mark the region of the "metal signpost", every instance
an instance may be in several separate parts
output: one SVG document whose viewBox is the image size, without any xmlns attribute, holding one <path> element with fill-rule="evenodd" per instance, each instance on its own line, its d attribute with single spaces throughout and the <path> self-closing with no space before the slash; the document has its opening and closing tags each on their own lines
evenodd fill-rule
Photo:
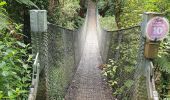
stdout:
<svg viewBox="0 0 170 100">
<path fill-rule="evenodd" d="M 160 13 L 152 12 L 145 12 L 143 15 L 143 20 L 141 30 L 142 31 L 142 35 L 141 42 L 143 46 L 142 48 L 143 50 L 141 51 L 142 55 L 144 54 L 141 68 L 143 72 L 142 72 L 144 76 L 145 76 L 147 81 L 146 82 L 147 86 L 148 100 L 159 100 L 159 98 L 158 94 L 156 90 L 154 79 L 153 69 L 154 67 L 152 61 L 153 59 L 157 57 L 158 51 L 160 44 L 161 40 L 163 40 L 167 35 L 169 31 L 169 23 L 167 19 L 161 16 L 164 16 Z M 144 53 L 143 51 L 144 49 Z"/>
</svg>

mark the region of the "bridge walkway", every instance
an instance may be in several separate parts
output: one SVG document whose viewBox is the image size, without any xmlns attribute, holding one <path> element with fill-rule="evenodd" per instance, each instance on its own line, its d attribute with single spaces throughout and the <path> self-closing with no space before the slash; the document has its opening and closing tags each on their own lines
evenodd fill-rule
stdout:
<svg viewBox="0 0 170 100">
<path fill-rule="evenodd" d="M 67 100 L 113 100 L 112 93 L 111 89 L 108 86 L 102 77 L 101 70 L 98 68 L 102 62 L 101 57 L 99 53 L 98 41 L 97 38 L 96 19 L 96 10 L 94 6 L 90 6 L 88 17 L 89 17 L 88 19 L 87 36 L 84 51 L 80 62 L 76 73 L 74 78 L 69 88 L 65 98 Z"/>
</svg>

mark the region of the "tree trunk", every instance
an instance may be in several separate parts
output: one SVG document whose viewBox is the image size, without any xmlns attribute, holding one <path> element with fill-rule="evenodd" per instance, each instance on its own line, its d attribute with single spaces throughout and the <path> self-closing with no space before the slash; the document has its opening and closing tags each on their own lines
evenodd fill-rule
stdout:
<svg viewBox="0 0 170 100">
<path fill-rule="evenodd" d="M 110 9 L 111 5 L 110 5 L 108 0 L 104 1 L 106 2 L 105 6 L 103 7 L 104 8 L 99 10 L 99 14 L 103 17 L 105 16 L 106 12 Z"/>
<path fill-rule="evenodd" d="M 88 8 L 85 7 L 86 1 L 87 0 L 80 0 L 80 5 L 79 16 L 83 18 L 85 17 L 86 9 Z"/>
<path fill-rule="evenodd" d="M 24 39 L 24 43 L 26 44 L 30 44 L 31 42 L 31 37 L 30 26 L 30 22 L 29 9 L 26 7 L 24 7 L 24 17 L 23 15 L 24 19 L 24 24 L 23 22 L 24 25 L 23 30 L 24 36 L 25 34 Z"/>
<path fill-rule="evenodd" d="M 59 4 L 59 0 L 49 0 L 49 5 L 48 9 L 49 15 L 53 15 L 54 11 L 55 11 L 55 7 Z"/>
<path fill-rule="evenodd" d="M 120 19 L 122 12 L 122 0 L 114 0 L 114 7 L 115 15 L 115 19 L 118 29 L 122 28 L 121 27 L 121 17 Z"/>
<path fill-rule="evenodd" d="M 110 8 L 109 4 L 107 4 L 104 9 L 99 12 L 99 14 L 103 17 L 104 17 L 106 13 Z"/>
</svg>

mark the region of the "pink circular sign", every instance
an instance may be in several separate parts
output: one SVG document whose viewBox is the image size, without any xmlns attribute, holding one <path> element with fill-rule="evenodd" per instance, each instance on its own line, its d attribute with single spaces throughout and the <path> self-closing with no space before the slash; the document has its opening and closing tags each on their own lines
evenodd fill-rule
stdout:
<svg viewBox="0 0 170 100">
<path fill-rule="evenodd" d="M 163 17 L 156 17 L 152 18 L 147 24 L 146 29 L 146 35 L 149 40 L 155 41 L 156 39 L 156 41 L 161 40 L 163 40 L 167 35 L 169 31 L 169 23 L 167 19 Z"/>
</svg>

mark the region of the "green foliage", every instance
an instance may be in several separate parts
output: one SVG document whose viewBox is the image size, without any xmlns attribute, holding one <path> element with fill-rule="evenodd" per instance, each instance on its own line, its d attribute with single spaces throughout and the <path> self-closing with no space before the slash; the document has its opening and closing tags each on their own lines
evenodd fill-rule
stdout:
<svg viewBox="0 0 170 100">
<path fill-rule="evenodd" d="M 30 71 L 31 67 L 28 65 L 32 62 L 30 58 L 32 58 L 32 56 L 28 56 L 27 50 L 29 49 L 29 46 L 19 41 L 15 38 L 14 39 L 13 34 L 10 33 L 10 31 L 3 29 L 5 30 L 1 30 L 0 37 L 1 35 L 0 44 L 0 59 L 0 82 L 1 86 L 0 87 L 1 95 L 1 99 L 4 98 L 9 98 L 12 100 L 17 98 L 20 96 L 24 98 L 26 98 L 28 93 L 28 88 L 30 84 L 31 74 L 30 76 L 31 69 Z M 19 31 L 17 30 L 16 30 L 16 26 L 14 31 Z"/>
<path fill-rule="evenodd" d="M 168 85 L 170 82 L 169 78 L 168 78 L 170 74 L 170 51 L 169 53 L 170 45 L 170 39 L 168 36 L 168 38 L 163 41 L 165 42 L 161 42 L 159 50 L 158 57 L 154 60 L 155 70 L 155 75 L 157 90 L 159 91 L 160 95 L 160 96 L 162 99 L 166 97 L 165 94 L 167 94 L 167 87 L 169 87 L 169 85 Z"/>
<path fill-rule="evenodd" d="M 49 0 L 29 0 L 32 1 L 37 7 L 36 8 L 40 9 L 47 10 L 49 6 Z M 36 6 L 31 6 L 34 7 Z"/>
<path fill-rule="evenodd" d="M 118 66 L 115 65 L 116 62 L 114 60 L 110 59 L 109 61 L 110 61 L 109 65 L 108 63 L 105 69 L 104 70 L 103 75 L 104 75 L 110 80 L 109 82 L 113 87 L 116 83 L 117 82 L 113 79 L 115 79 L 116 70 Z"/>
<path fill-rule="evenodd" d="M 28 6 L 35 6 L 33 7 L 39 8 L 30 0 L 16 0 L 18 3 L 27 5 Z"/>
<path fill-rule="evenodd" d="M 10 24 L 8 19 L 9 19 L 5 10 L 2 6 L 6 4 L 6 2 L 0 2 L 0 6 L 2 10 L 0 10 L 0 15 L 2 15 L 0 19 L 0 22 L 3 23 L 3 27 L 1 27 L 0 32 L 0 85 L 0 99 L 6 99 L 15 100 L 20 98 L 18 97 L 22 97 L 21 99 L 27 98 L 28 92 L 28 88 L 30 85 L 30 78 L 31 80 L 30 73 L 31 69 L 29 65 L 32 61 L 31 60 L 32 56 L 30 56 L 27 52 L 30 46 L 26 45 L 20 41 L 19 40 L 18 36 L 21 36 L 22 30 L 21 32 L 22 25 L 20 25 L 10 22 Z"/>
<path fill-rule="evenodd" d="M 127 91 L 126 90 L 131 88 L 134 82 L 134 81 L 129 78 L 129 79 L 124 80 L 124 78 L 122 81 L 121 77 L 117 77 L 118 74 L 121 74 L 117 71 L 121 71 L 121 73 L 124 73 L 121 75 L 126 75 L 125 74 L 127 75 L 133 72 L 135 70 L 131 67 L 125 66 L 123 65 L 119 65 L 121 64 L 121 60 L 120 62 L 113 61 L 112 59 L 110 59 L 108 65 L 107 63 L 107 67 L 103 70 L 105 71 L 103 72 L 106 77 L 108 78 L 108 82 L 113 89 L 113 93 L 115 96 L 121 94 L 125 92 L 123 91 Z M 121 66 L 124 66 L 124 68 L 128 67 L 126 68 L 128 69 L 122 69 L 120 70 L 119 66 L 120 68 Z M 120 83 L 123 83 L 121 86 Z M 123 77 L 125 76 L 121 76 Z M 132 70 L 129 70 L 130 69 Z"/>
<path fill-rule="evenodd" d="M 115 23 L 115 17 L 114 16 L 112 17 L 113 16 L 104 17 L 100 16 L 100 23 L 101 27 L 105 29 L 106 30 L 112 31 L 117 29 L 117 27 Z"/>
<path fill-rule="evenodd" d="M 109 60 L 106 68 L 103 73 L 104 73 L 105 77 L 106 75 L 108 79 L 108 83 L 112 86 L 113 90 L 114 97 L 115 96 L 120 95 L 127 96 L 128 92 L 125 91 L 127 91 L 131 88 L 134 82 L 133 78 L 134 74 L 135 66 L 137 63 L 137 59 L 139 43 L 139 37 L 137 33 L 138 33 L 139 29 L 137 28 L 133 28 L 135 29 L 124 30 L 126 31 L 120 31 L 120 34 L 121 32 L 123 36 L 121 44 L 117 44 L 113 43 L 111 47 L 112 51 L 110 52 L 113 53 L 117 50 L 119 50 L 119 55 L 120 55 L 118 60 L 111 59 Z"/>
<path fill-rule="evenodd" d="M 103 10 L 107 5 L 109 8 L 106 12 L 106 16 L 114 16 L 115 11 L 114 13 L 115 9 L 114 8 L 114 0 L 98 0 L 97 6 L 99 11 Z"/>
<path fill-rule="evenodd" d="M 8 19 L 6 11 L 6 9 L 4 9 L 4 7 L 7 3 L 4 1 L 0 1 L 0 30 L 1 30 L 7 26 L 8 24 Z"/>
<path fill-rule="evenodd" d="M 142 18 L 141 14 L 143 14 L 143 12 L 156 12 L 165 13 L 167 18 L 169 19 L 170 18 L 168 14 L 166 13 L 170 10 L 168 10 L 170 5 L 170 1 L 166 0 L 140 0 L 141 1 L 135 0 L 126 0 L 124 1 L 123 12 L 121 16 L 121 19 L 122 27 L 126 27 L 135 25 L 140 23 Z"/>
<path fill-rule="evenodd" d="M 76 12 L 80 9 L 79 0 L 63 0 L 65 1 L 59 0 L 60 3 L 59 3 L 55 9 L 54 15 L 50 17 L 52 22 L 57 24 L 57 25 L 71 29 L 74 29 L 79 27 L 79 23 L 82 23 L 82 18 L 78 16 L 78 12 Z"/>
<path fill-rule="evenodd" d="M 169 37 L 165 40 L 163 41 L 165 42 L 161 42 L 160 45 L 159 51 L 157 59 L 155 59 L 155 65 L 156 63 L 159 67 L 160 71 L 162 71 L 170 74 L 170 58 L 169 60 L 170 54 L 169 55 L 170 51 L 169 53 L 170 45 L 170 37 Z"/>
</svg>

